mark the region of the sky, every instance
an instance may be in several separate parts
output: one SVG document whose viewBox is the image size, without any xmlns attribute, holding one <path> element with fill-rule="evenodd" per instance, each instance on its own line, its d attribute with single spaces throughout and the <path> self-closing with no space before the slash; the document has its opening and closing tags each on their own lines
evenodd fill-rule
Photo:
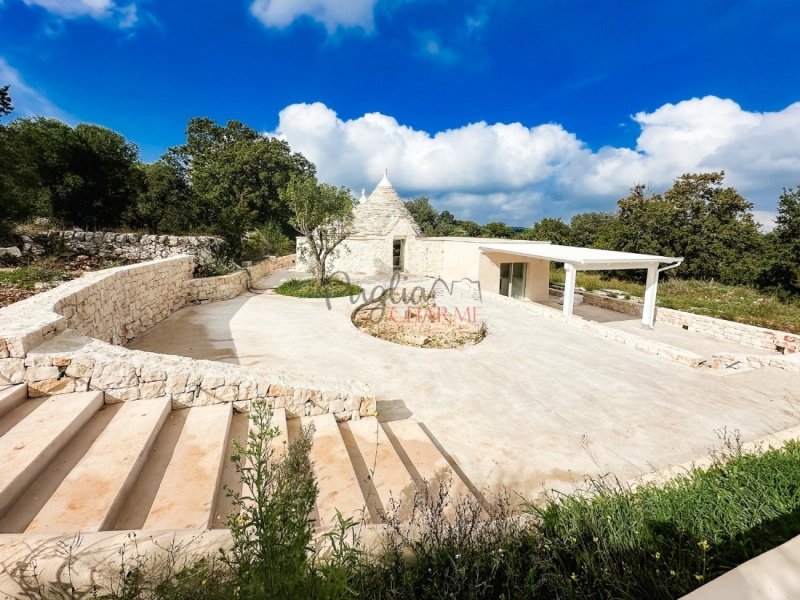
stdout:
<svg viewBox="0 0 800 600">
<path fill-rule="evenodd" d="M 641 183 L 661 192 L 681 173 L 718 170 L 754 204 L 757 217 L 768 230 L 782 189 L 800 185 L 800 1 L 790 0 L 230 0 L 226 2 L 170 0 L 0 0 L 0 85 L 10 84 L 17 116 L 42 115 L 108 126 L 137 144 L 144 161 L 155 161 L 168 147 L 182 143 L 188 118 L 207 115 L 221 123 L 233 118 L 282 139 L 315 163 L 320 180 L 370 192 L 386 169 L 402 197 L 430 196 L 436 208 L 449 210 L 458 218 L 526 226 L 546 216 L 568 219 L 577 212 L 612 209 L 633 185 Z"/>
</svg>

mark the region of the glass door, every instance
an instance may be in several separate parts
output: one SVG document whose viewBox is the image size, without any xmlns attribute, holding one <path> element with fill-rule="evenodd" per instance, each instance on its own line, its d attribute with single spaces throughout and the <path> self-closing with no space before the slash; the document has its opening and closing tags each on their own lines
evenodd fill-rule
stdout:
<svg viewBox="0 0 800 600">
<path fill-rule="evenodd" d="M 500 286 L 499 293 L 503 295 L 515 298 L 525 297 L 526 273 L 527 263 L 500 263 Z"/>
<path fill-rule="evenodd" d="M 511 297 L 516 298 L 524 297 L 525 293 L 526 271 L 527 263 L 512 263 L 511 280 Z"/>
</svg>

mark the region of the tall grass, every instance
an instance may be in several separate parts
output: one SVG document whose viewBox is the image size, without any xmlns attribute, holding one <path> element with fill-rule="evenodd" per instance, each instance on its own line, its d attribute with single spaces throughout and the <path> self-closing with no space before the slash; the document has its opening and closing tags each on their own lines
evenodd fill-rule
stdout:
<svg viewBox="0 0 800 600">
<path fill-rule="evenodd" d="M 314 543 L 308 515 L 317 494 L 309 457 L 310 433 L 305 430 L 280 459 L 273 454 L 275 432 L 263 402 L 255 404 L 249 444 L 236 450 L 233 459 L 243 483 L 243 493 L 233 495 L 239 512 L 230 519 L 234 546 L 216 558 L 203 560 L 171 574 L 126 571 L 108 598 L 207 599 L 237 598 L 516 599 L 608 598 L 635 599 L 677 599 L 740 564 L 800 534 L 800 441 L 791 441 L 781 448 L 743 453 L 737 438 L 728 436 L 724 448 L 713 454 L 710 467 L 692 469 L 665 483 L 651 483 L 632 488 L 611 479 L 590 480 L 574 494 L 553 494 L 515 510 L 507 493 L 483 503 L 472 496 L 452 499 L 448 482 L 433 482 L 414 497 L 411 507 L 398 507 L 385 516 L 390 529 L 378 554 L 361 553 L 353 520 L 340 518 L 338 529 L 326 535 L 326 554 Z"/>
</svg>

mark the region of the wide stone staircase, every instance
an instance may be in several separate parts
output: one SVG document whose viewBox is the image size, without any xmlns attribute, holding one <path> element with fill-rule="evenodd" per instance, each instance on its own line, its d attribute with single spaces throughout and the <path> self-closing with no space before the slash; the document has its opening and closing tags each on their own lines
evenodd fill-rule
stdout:
<svg viewBox="0 0 800 600">
<path fill-rule="evenodd" d="M 224 487 L 241 488 L 231 460 L 233 439 L 245 444 L 251 423 L 247 414 L 234 412 L 229 403 L 172 410 L 168 399 L 143 400 L 105 405 L 102 391 L 28 399 L 25 384 L 0 388 L 0 533 L 53 533 L 128 530 L 165 530 L 222 528 L 233 507 Z M 385 511 L 407 518 L 416 491 L 445 476 L 451 480 L 451 496 L 458 497 L 472 492 L 419 422 L 407 419 L 381 423 L 374 416 L 338 424 L 332 415 L 287 419 L 284 410 L 275 410 L 272 423 L 282 433 L 273 442 L 278 453 L 294 442 L 303 427 L 314 425 L 312 456 L 319 492 L 316 508 L 311 516 L 322 530 L 334 525 L 337 508 L 343 516 L 374 524 L 383 523 Z"/>
</svg>

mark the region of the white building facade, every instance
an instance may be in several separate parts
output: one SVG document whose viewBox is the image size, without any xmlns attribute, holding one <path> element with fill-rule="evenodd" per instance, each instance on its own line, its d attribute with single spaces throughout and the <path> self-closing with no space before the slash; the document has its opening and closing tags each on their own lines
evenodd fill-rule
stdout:
<svg viewBox="0 0 800 600">
<path fill-rule="evenodd" d="M 479 283 L 481 291 L 540 302 L 549 300 L 549 278 L 551 262 L 563 263 L 567 272 L 563 309 L 566 314 L 572 314 L 576 271 L 608 269 L 647 269 L 647 280 L 642 325 L 652 329 L 655 311 L 655 301 L 659 272 L 680 265 L 682 258 L 635 254 L 585 248 L 553 245 L 545 241 L 527 241 L 504 239 L 453 237 L 423 237 L 419 227 L 384 173 L 383 179 L 367 199 L 362 198 L 354 210 L 353 235 L 341 244 L 329 270 L 330 274 L 341 273 L 352 279 L 361 276 L 390 275 L 394 272 L 405 272 L 420 276 L 440 278 L 446 282 L 468 280 Z M 310 271 L 306 238 L 300 236 L 297 240 L 297 269 Z"/>
</svg>

